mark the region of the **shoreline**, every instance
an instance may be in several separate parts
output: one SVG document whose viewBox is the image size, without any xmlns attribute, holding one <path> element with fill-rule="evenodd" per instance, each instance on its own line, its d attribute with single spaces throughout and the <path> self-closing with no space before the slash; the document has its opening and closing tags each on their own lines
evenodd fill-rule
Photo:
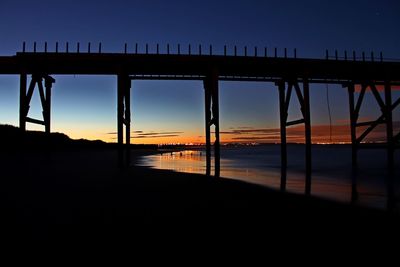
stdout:
<svg viewBox="0 0 400 267">
<path fill-rule="evenodd" d="M 239 180 L 277 190 L 280 186 L 280 172 L 279 149 L 249 148 L 236 147 L 223 150 L 221 173 L 221 177 L 229 179 Z M 313 190 L 312 195 L 321 198 L 348 204 L 352 204 L 351 193 L 351 184 L 352 174 L 350 157 L 346 157 L 347 152 L 351 152 L 351 147 L 343 147 L 339 150 L 335 147 L 320 146 L 315 148 L 315 155 L 321 156 L 315 160 L 313 176 Z M 385 162 L 380 158 L 378 162 L 372 162 L 369 158 L 370 154 L 360 153 L 360 168 L 358 172 L 358 186 L 360 197 L 353 205 L 375 208 L 382 210 L 386 210 L 386 196 L 384 178 L 386 174 Z M 176 148 L 174 156 L 151 156 L 140 164 L 153 169 L 161 169 L 189 173 L 205 174 L 204 159 L 195 151 L 191 155 L 191 148 L 184 150 Z M 293 164 L 288 169 L 288 183 L 287 192 L 304 195 L 303 186 L 305 175 L 301 161 Z M 341 161 L 331 162 L 322 155 L 330 155 L 335 159 L 342 159 Z M 292 152 L 296 155 L 302 152 L 301 148 L 292 148 Z M 179 157 L 179 151 L 184 154 Z"/>
<path fill-rule="evenodd" d="M 223 234 L 233 230 L 239 235 L 243 235 L 250 230 L 256 232 L 261 236 L 270 234 L 269 229 L 286 229 L 293 221 L 298 225 L 302 225 L 312 233 L 318 233 L 318 225 L 330 225 L 347 232 L 349 222 L 370 225 L 398 225 L 400 215 L 383 211 L 344 204 L 322 199 L 281 192 L 265 187 L 231 179 L 218 179 L 203 175 L 182 173 L 134 166 L 123 170 L 116 168 L 117 151 L 109 149 L 85 149 L 79 148 L 66 151 L 17 151 L 11 154 L 1 152 L 0 156 L 3 166 L 1 185 L 1 207 L 4 218 L 2 225 L 4 240 L 11 242 L 40 241 L 64 242 L 68 243 L 83 240 L 88 242 L 111 241 L 129 242 L 130 238 L 140 236 L 144 233 L 151 235 L 155 233 L 165 234 L 173 230 L 177 235 L 191 232 L 198 227 L 211 233 L 217 225 L 224 225 Z M 134 157 L 153 152 L 136 151 Z"/>
</svg>

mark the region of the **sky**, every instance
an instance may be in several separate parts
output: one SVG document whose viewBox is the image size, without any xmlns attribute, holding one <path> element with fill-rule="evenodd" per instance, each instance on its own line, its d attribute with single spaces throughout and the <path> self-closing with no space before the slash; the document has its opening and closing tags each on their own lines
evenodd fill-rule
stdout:
<svg viewBox="0 0 400 267">
<path fill-rule="evenodd" d="M 193 47 L 200 45 L 207 46 L 212 44 L 215 52 L 222 52 L 225 44 L 232 53 L 233 46 L 237 45 L 239 53 L 243 53 L 243 46 L 278 48 L 279 55 L 283 55 L 283 49 L 287 48 L 290 56 L 295 47 L 298 57 L 313 58 L 323 58 L 327 48 L 333 56 L 335 49 L 343 56 L 344 50 L 379 54 L 382 50 L 385 59 L 400 59 L 400 37 L 399 33 L 400 17 L 400 2 L 395 0 L 343 1 L 304 0 L 240 1 L 193 1 L 189 0 L 181 1 L 124 1 L 120 0 L 106 1 L 72 1 L 33 1 L 1 0 L 0 5 L 0 56 L 10 56 L 22 50 L 22 42 L 27 42 L 27 50 L 32 50 L 33 42 L 38 42 L 38 50 L 43 49 L 45 40 L 49 45 L 49 50 L 54 49 L 55 42 L 60 42 L 60 50 L 65 49 L 64 45 L 68 40 L 71 51 L 79 41 L 83 50 L 90 41 L 95 48 L 100 41 L 104 52 L 123 52 L 124 44 L 128 44 L 129 51 L 133 52 L 135 43 L 139 43 L 139 51 L 143 51 L 147 42 L 152 52 L 158 42 L 162 53 L 170 43 L 172 52 L 179 43 L 184 51 L 190 43 Z M 200 81 L 132 81 L 132 143 L 204 143 L 204 88 Z M 52 95 L 52 131 L 63 132 L 74 138 L 100 139 L 111 142 L 116 142 L 116 76 L 57 75 Z M 219 82 L 221 142 L 279 142 L 279 117 L 278 90 L 273 83 L 232 82 Z M 341 142 L 349 140 L 348 123 L 349 119 L 347 91 L 336 85 L 311 85 L 311 116 L 314 142 L 334 141 Z M 19 77 L 0 75 L 0 124 L 18 125 Z M 359 119 L 371 120 L 379 116 L 379 108 L 369 93 Z M 30 117 L 42 118 L 39 97 L 36 92 L 31 103 Z M 302 127 L 290 127 L 288 141 L 302 142 Z M 300 118 L 299 105 L 295 102 L 289 111 L 289 120 Z M 330 123 L 327 105 L 327 89 L 331 108 L 332 138 L 329 132 Z M 383 132 L 383 127 L 370 136 L 371 140 L 378 140 Z M 398 110 L 394 113 L 395 126 L 400 120 L 400 114 Z M 40 126 L 28 124 L 28 129 L 43 130 Z M 400 96 L 397 89 L 393 94 L 394 99 Z"/>
</svg>

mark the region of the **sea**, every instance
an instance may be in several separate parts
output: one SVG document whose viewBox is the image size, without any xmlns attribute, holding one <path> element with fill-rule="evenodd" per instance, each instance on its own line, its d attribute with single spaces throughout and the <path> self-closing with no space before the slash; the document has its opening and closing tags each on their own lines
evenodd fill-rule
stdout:
<svg viewBox="0 0 400 267">
<path fill-rule="evenodd" d="M 280 156 L 280 144 L 269 144 L 267 145 L 237 145 L 221 146 L 221 160 L 220 177 L 240 180 L 279 190 L 281 177 Z M 351 202 L 351 188 L 352 178 L 355 174 L 351 162 L 351 145 L 312 145 L 312 178 L 311 195 L 342 202 Z M 386 149 L 358 150 L 358 166 L 356 174 L 358 198 L 357 204 L 376 208 L 385 209 L 387 204 L 386 183 L 388 176 Z M 206 174 L 206 158 L 204 149 L 187 149 L 180 151 L 167 151 L 156 154 L 141 157 L 138 161 L 138 165 L 158 169 L 170 170 L 180 172 Z M 287 191 L 298 194 L 304 194 L 305 188 L 305 146 L 297 144 L 288 144 Z M 395 194 L 399 195 L 400 161 L 400 154 L 395 153 L 395 169 L 394 174 L 395 182 Z M 212 165 L 211 174 L 215 173 Z"/>
</svg>

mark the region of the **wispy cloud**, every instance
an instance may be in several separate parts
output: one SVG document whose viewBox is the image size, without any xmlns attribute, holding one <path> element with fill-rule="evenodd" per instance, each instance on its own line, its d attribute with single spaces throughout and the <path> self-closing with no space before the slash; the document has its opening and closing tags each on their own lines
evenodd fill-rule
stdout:
<svg viewBox="0 0 400 267">
<path fill-rule="evenodd" d="M 250 128 L 248 129 L 242 129 L 238 128 L 227 131 L 221 131 L 220 134 L 232 135 L 236 135 L 241 134 L 239 135 L 246 134 L 275 134 L 279 133 L 279 129 L 272 129 L 264 128 L 256 129 L 248 127 Z"/>
<path fill-rule="evenodd" d="M 179 135 L 183 133 L 184 132 L 152 132 L 142 133 L 144 132 L 140 133 L 139 132 L 138 136 L 153 136 L 155 137 L 161 135 Z"/>
<path fill-rule="evenodd" d="M 133 131 L 134 135 L 130 137 L 132 138 L 130 139 L 136 139 L 155 138 L 159 138 L 178 137 L 185 132 L 172 132 L 166 131 L 154 132 L 152 131 L 148 132 L 144 132 L 139 130 L 137 131 Z M 110 133 L 106 133 L 112 135 L 116 135 L 117 133 L 118 132 L 114 132 Z M 111 140 L 115 140 L 117 139 L 116 137 L 112 137 Z"/>
<path fill-rule="evenodd" d="M 130 133 L 137 134 L 140 136 L 152 136 L 163 135 L 180 134 L 185 133 L 183 132 L 151 132 L 153 131 L 149 132 L 144 133 L 144 132 L 140 130 L 135 130 L 137 131 L 133 131 Z M 109 135 L 116 135 L 119 133 L 115 132 L 110 132 L 105 134 Z"/>
<path fill-rule="evenodd" d="M 335 124 L 339 125 L 346 124 L 350 124 L 350 118 L 346 118 L 342 119 L 339 119 L 335 120 Z M 374 118 L 370 116 L 365 116 L 361 117 L 358 117 L 358 122 L 366 121 L 370 121 L 374 120 Z"/>
<path fill-rule="evenodd" d="M 226 136 L 224 142 L 280 142 L 280 128 L 274 128 L 268 129 L 266 128 L 262 128 L 258 129 L 234 129 L 227 131 L 222 131 L 221 134 Z M 337 124 L 335 125 L 314 125 L 311 130 L 312 134 L 312 142 L 316 143 L 329 141 L 336 142 L 350 142 L 350 128 L 349 124 Z M 304 142 L 305 137 L 304 125 L 298 125 L 287 128 L 287 142 Z M 370 133 L 364 141 L 381 141 L 386 140 L 386 125 L 379 125 Z M 395 130 L 395 135 L 400 128 L 400 121 L 393 122 L 393 127 Z M 366 127 L 359 127 L 357 130 L 357 136 L 360 136 L 366 129 Z"/>
<path fill-rule="evenodd" d="M 229 127 L 229 129 L 254 129 L 254 127 L 242 126 L 238 127 Z"/>
<path fill-rule="evenodd" d="M 135 139 L 136 138 L 158 138 L 173 137 L 177 137 L 184 133 L 185 132 L 170 132 L 166 131 L 154 132 L 149 132 L 137 131 L 137 134 L 131 138 Z"/>
<path fill-rule="evenodd" d="M 135 139 L 148 138 L 158 138 L 173 137 L 177 137 L 181 135 L 173 134 L 168 134 L 162 135 L 158 134 L 160 135 L 139 135 L 131 137 L 131 139 Z"/>
</svg>

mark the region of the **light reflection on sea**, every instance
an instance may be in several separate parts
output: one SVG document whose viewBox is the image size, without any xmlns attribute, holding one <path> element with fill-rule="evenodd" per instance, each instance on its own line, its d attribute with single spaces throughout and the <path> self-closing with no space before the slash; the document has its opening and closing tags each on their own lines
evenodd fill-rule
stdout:
<svg viewBox="0 0 400 267">
<path fill-rule="evenodd" d="M 242 147 L 221 147 L 221 177 L 230 178 L 266 186 L 272 188 L 279 189 L 280 183 L 280 151 L 278 145 L 268 145 L 264 146 Z M 344 202 L 351 202 L 351 152 L 349 146 L 313 146 L 312 195 Z M 359 204 L 381 208 L 386 206 L 385 185 L 384 181 L 386 178 L 385 151 L 378 152 L 372 152 L 360 153 L 360 168 L 358 178 Z M 205 150 L 186 150 L 175 152 L 168 152 L 142 157 L 138 165 L 159 169 L 163 169 L 191 173 L 206 174 Z M 296 193 L 303 194 L 305 185 L 304 145 L 289 145 L 288 150 L 287 191 Z M 382 153 L 382 157 L 376 154 Z M 215 172 L 212 167 L 211 173 Z"/>
</svg>

